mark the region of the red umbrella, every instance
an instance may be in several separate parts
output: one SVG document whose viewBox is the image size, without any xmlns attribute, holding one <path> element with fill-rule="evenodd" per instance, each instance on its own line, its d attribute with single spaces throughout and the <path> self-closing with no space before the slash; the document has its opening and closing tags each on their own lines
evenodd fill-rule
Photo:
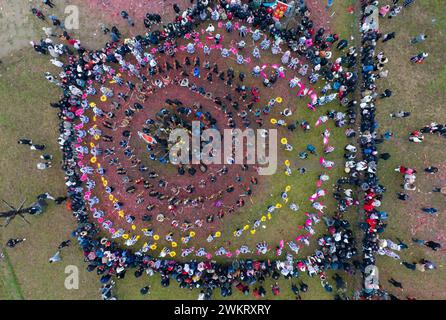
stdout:
<svg viewBox="0 0 446 320">
<path fill-rule="evenodd" d="M 138 131 L 138 136 L 146 142 L 146 143 L 151 144 L 155 144 L 157 143 L 156 139 L 151 136 L 148 135 L 144 133 Z"/>
</svg>

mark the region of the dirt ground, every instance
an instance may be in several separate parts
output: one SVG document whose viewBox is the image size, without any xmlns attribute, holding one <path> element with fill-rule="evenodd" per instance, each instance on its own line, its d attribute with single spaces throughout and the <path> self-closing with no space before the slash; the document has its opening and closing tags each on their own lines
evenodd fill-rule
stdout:
<svg viewBox="0 0 446 320">
<path fill-rule="evenodd" d="M 178 99 L 183 102 L 185 106 L 191 106 L 195 103 L 199 103 L 203 108 L 203 112 L 210 112 L 221 129 L 228 129 L 224 115 L 220 110 L 216 110 L 216 105 L 211 101 L 185 88 L 168 86 L 151 95 L 146 102 L 142 103 L 145 109 L 135 115 L 130 126 L 114 131 L 103 127 L 99 121 L 98 126 L 104 133 L 113 137 L 114 142 L 99 142 L 99 146 L 105 149 L 117 144 L 122 138 L 122 131 L 128 130 L 133 134 L 129 144 L 135 152 L 136 158 L 140 159 L 142 164 L 155 171 L 160 175 L 155 179 L 147 178 L 147 173 L 142 173 L 138 171 L 139 166 L 132 168 L 131 160 L 118 150 L 116 156 L 108 157 L 104 155 L 98 157 L 98 161 L 108 171 L 107 178 L 109 185 L 116 188 L 114 195 L 119 199 L 124 199 L 124 210 L 134 215 L 137 219 L 135 223 L 138 227 L 153 228 L 157 234 L 164 235 L 177 230 L 186 220 L 193 224 L 197 219 L 204 220 L 211 215 L 216 219 L 213 223 L 205 223 L 203 228 L 192 228 L 196 233 L 196 238 L 203 244 L 206 237 L 220 228 L 224 220 L 231 219 L 232 215 L 243 209 L 236 206 L 236 202 L 247 187 L 251 188 L 254 194 L 260 191 L 264 181 L 258 176 L 252 167 L 247 171 L 243 171 L 240 166 L 228 166 L 228 173 L 224 175 L 218 175 L 221 165 L 208 165 L 208 172 L 202 173 L 197 165 L 192 165 L 197 171 L 195 175 L 191 176 L 187 173 L 182 176 L 178 175 L 176 166 L 170 165 L 163 165 L 148 159 L 149 153 L 144 142 L 139 139 L 137 133 L 142 130 L 144 123 L 147 119 L 155 119 L 155 115 L 165 106 L 163 102 L 167 99 Z M 202 197 L 206 198 L 223 191 L 222 199 L 206 200 L 199 206 L 179 206 L 173 211 L 169 209 L 166 200 L 162 201 L 148 196 L 142 185 L 136 185 L 134 181 L 142 176 L 154 185 L 153 189 L 171 198 L 176 192 L 171 189 L 180 190 L 175 197 L 179 199 Z M 108 166 L 107 161 L 112 158 L 118 158 L 121 166 L 127 169 L 127 176 L 131 177 L 133 182 L 122 185 L 122 176 L 115 173 L 115 167 Z M 222 85 L 207 89 L 215 94 L 223 95 L 224 89 Z M 100 207 L 106 212 L 114 212 L 112 204 L 104 199 L 105 205 Z M 143 224 L 141 220 L 145 214 L 149 214 L 153 217 L 152 222 Z M 134 194 L 125 193 L 125 189 L 133 184 L 137 188 Z M 191 194 L 183 190 L 189 185 L 193 185 L 197 191 Z M 161 213 L 168 218 L 162 222 L 156 222 L 156 216 Z M 119 227 L 119 220 L 115 214 L 110 214 L 110 218 Z M 256 176 L 259 181 L 257 186 L 249 182 L 252 176 Z M 158 187 L 158 180 L 168 181 L 167 187 Z M 95 194 L 102 198 L 105 191 L 102 186 Z M 217 212 L 221 210 L 226 214 L 222 220 L 217 217 Z M 139 195 L 144 196 L 144 202 L 140 204 L 135 203 Z M 234 192 L 228 193 L 224 190 L 230 185 L 234 186 Z M 150 204 L 156 206 L 150 213 L 144 208 Z M 178 228 L 173 228 L 171 224 L 173 220 L 177 220 L 180 224 Z M 210 182 L 209 178 L 212 173 L 218 180 L 214 183 Z M 242 183 L 236 183 L 235 178 L 238 174 L 242 178 Z M 206 181 L 206 186 L 200 188 L 199 184 L 202 180 Z M 137 100 L 129 99 L 128 104 L 133 105 Z M 228 208 L 232 208 L 236 211 L 228 214 Z M 120 116 L 120 120 L 116 119 L 117 124 L 124 118 Z M 99 177 L 96 185 L 102 184 Z M 124 106 L 121 113 L 125 110 Z"/>
<path fill-rule="evenodd" d="M 246 198 L 246 206 L 237 210 L 232 214 L 225 213 L 224 219 L 194 230 L 198 233 L 194 242 L 196 246 L 201 246 L 203 242 L 197 242 L 200 238 L 205 239 L 212 232 L 224 230 L 223 235 L 218 244 L 212 245 L 213 251 L 222 245 L 234 247 L 234 245 L 246 244 L 252 247 L 258 242 L 265 240 L 265 234 L 249 238 L 247 243 L 244 235 L 241 239 L 236 239 L 232 235 L 236 228 L 240 228 L 260 218 L 260 214 L 265 214 L 267 205 L 274 205 L 280 201 L 280 190 L 283 191 L 286 185 L 276 176 L 282 175 L 280 165 L 277 174 L 263 179 L 258 178 L 260 182 L 259 186 L 254 186 L 249 183 L 251 176 L 255 175 L 252 169 L 244 173 L 239 169 L 235 172 L 231 167 L 228 175 L 220 177 L 216 184 L 210 184 L 200 195 L 204 197 L 225 189 L 232 184 L 237 188 L 231 195 L 224 192 L 222 199 L 222 208 L 234 207 L 235 202 L 249 185 L 253 191 L 253 196 Z M 253 60 L 250 54 L 254 45 L 251 40 L 247 39 L 247 47 L 240 52 L 252 61 L 237 66 L 232 56 L 226 59 L 222 58 L 217 50 L 213 50 L 209 57 L 203 55 L 201 50 L 197 50 L 197 54 L 188 56 L 193 63 L 195 56 L 199 56 L 202 63 L 208 59 L 212 66 L 214 62 L 218 64 L 220 71 L 225 71 L 230 66 L 234 68 L 238 77 L 239 70 L 248 75 L 244 83 L 248 88 L 254 86 L 259 88 L 261 100 L 254 108 L 265 106 L 271 98 L 282 97 L 285 102 L 275 107 L 270 116 L 262 116 L 264 124 L 263 128 L 270 128 L 269 118 L 280 118 L 280 112 L 287 106 L 296 114 L 286 121 L 289 122 L 300 120 L 304 117 L 312 123 L 316 121 L 317 117 L 326 111 L 322 108 L 313 114 L 305 111 L 304 102 L 297 101 L 285 80 L 279 79 L 273 89 L 265 89 L 259 79 L 254 80 L 249 75 L 252 68 L 260 62 Z M 154 218 L 161 212 L 168 215 L 168 219 L 162 223 L 153 222 L 147 227 L 157 226 L 156 230 L 160 230 L 161 234 L 167 234 L 171 228 L 169 223 L 176 219 L 181 224 L 185 221 L 193 222 L 197 219 L 202 219 L 211 214 L 215 215 L 217 210 L 212 203 L 198 208 L 181 207 L 181 214 L 177 211 L 170 213 L 166 205 L 157 204 L 157 208 L 151 213 Z M 170 87 L 158 92 L 145 103 L 145 111 L 139 112 L 132 123 L 131 129 L 135 138 L 138 128 L 142 128 L 143 122 L 160 110 L 162 101 L 174 94 L 187 105 L 194 97 L 187 97 L 191 93 L 182 89 L 174 89 Z M 308 210 L 305 198 L 310 196 L 317 176 L 321 171 L 316 157 L 305 161 L 305 167 L 309 170 L 301 194 L 293 193 L 292 201 L 297 200 L 300 206 Z M 278 237 L 282 236 L 286 239 L 292 239 L 297 236 L 295 227 L 301 224 L 305 216 L 293 214 L 290 209 L 282 214 L 300 222 L 281 227 L 277 225 L 269 232 Z M 196 84 L 205 88 L 211 92 L 213 96 L 224 97 L 228 89 L 215 74 L 212 85 L 205 79 L 206 71 L 202 69 L 201 79 L 192 78 Z M 145 214 L 143 205 L 135 205 L 136 195 L 141 194 L 139 189 L 133 196 L 128 196 L 122 191 L 118 191 L 118 198 L 128 198 L 125 202 L 126 211 L 140 217 Z M 200 180 L 207 177 L 210 173 L 198 174 L 192 178 L 188 177 L 179 177 L 169 169 L 170 177 L 159 177 L 180 186 L 183 181 L 196 186 Z M 285 136 L 296 147 L 303 150 L 309 141 L 299 139 L 299 131 L 291 134 L 285 129 L 280 129 L 279 138 Z M 333 143 L 340 148 L 332 155 L 341 161 L 344 139 L 339 129 L 329 126 L 334 135 Z M 224 125 L 226 121 L 221 111 L 216 111 L 215 106 L 210 106 L 208 101 L 200 97 L 196 99 Z M 222 42 L 224 46 L 234 46 L 234 41 L 240 41 L 235 30 L 232 35 L 226 34 Z M 311 135 L 310 140 L 320 151 L 323 147 L 319 138 L 324 128 L 313 129 L 320 133 Z M 280 62 L 280 55 L 274 56 L 263 51 L 261 61 L 266 61 L 271 64 Z M 121 139 L 119 130 L 113 133 L 107 129 L 103 130 L 115 138 L 114 145 Z M 241 107 L 250 101 L 250 93 L 246 103 L 239 100 L 235 88 L 231 88 L 231 93 L 235 100 L 240 101 Z M 187 55 L 179 50 L 174 58 L 182 63 Z M 241 186 L 234 182 L 235 174 L 240 174 L 244 181 Z M 113 186 L 122 178 L 116 175 L 109 180 Z M 267 202 L 263 201 L 268 192 L 275 196 Z M 211 45 L 205 34 L 200 37 L 202 42 Z M 279 164 L 283 162 L 287 154 L 281 152 Z M 193 67 L 182 66 L 191 75 Z M 291 162 L 297 167 L 302 164 L 292 158 Z M 249 209 L 256 215 L 249 215 L 247 220 L 245 214 Z M 131 105 L 136 101 L 133 97 L 125 105 Z M 250 117 L 251 122 L 256 129 L 255 117 Z M 327 205 L 334 206 L 332 199 L 327 199 Z M 104 205 L 111 213 L 111 202 Z M 210 167 L 208 172 L 216 172 L 218 168 Z M 265 183 L 272 188 L 261 188 L 265 179 Z M 140 159 L 145 159 L 144 152 L 139 152 Z M 174 78 L 174 71 L 169 71 L 170 78 Z M 104 164 L 106 160 L 101 157 L 99 162 Z M 120 162 L 130 164 L 121 157 Z M 164 56 L 159 63 L 163 67 Z M 99 104 L 107 109 L 107 103 Z M 116 222 L 117 218 L 112 215 L 111 219 Z M 106 148 L 109 143 L 100 143 Z M 184 45 L 188 42 L 182 41 L 179 45 Z M 256 212 L 251 209 L 255 203 Z M 154 164 L 146 163 L 149 168 Z M 138 174 L 136 168 L 132 174 Z M 336 170 L 335 177 L 340 173 Z M 174 66 L 173 61 L 169 63 Z M 236 122 L 241 122 L 236 118 Z"/>
<path fill-rule="evenodd" d="M 407 142 L 408 133 L 434 120 L 446 124 L 445 114 L 438 111 L 445 101 L 446 69 L 443 58 L 446 20 L 442 0 L 420 1 L 395 19 L 381 23 L 383 32 L 397 31 L 397 39 L 390 41 L 383 48 L 389 58 L 390 77 L 379 85 L 383 88 L 390 87 L 394 92 L 394 97 L 380 104 L 378 118 L 382 132 L 390 128 L 396 136 L 383 146 L 383 151 L 392 153 L 392 158 L 380 164 L 380 177 L 388 189 L 383 206 L 389 213 L 389 225 L 384 236 L 393 239 L 398 236 L 411 247 L 400 255 L 406 261 L 428 258 L 437 263 L 438 270 L 430 273 L 416 273 L 406 269 L 391 258 L 380 257 L 378 263 L 383 287 L 399 297 L 414 296 L 419 299 L 443 299 L 446 282 L 444 251 L 434 252 L 410 243 L 411 237 L 435 240 L 445 245 L 444 197 L 431 192 L 432 188 L 446 183 L 444 173 L 432 176 L 422 173 L 424 166 L 433 165 L 444 168 L 444 140 L 428 136 L 422 146 Z M 33 0 L 26 3 L 10 0 L 0 2 L 0 42 L 9 44 L 0 48 L 0 96 L 3 97 L 0 112 L 0 145 L 3 155 L 0 160 L 1 181 L 0 196 L 15 204 L 20 203 L 24 197 L 30 203 L 37 194 L 48 191 L 54 194 L 64 194 L 63 174 L 56 167 L 44 173 L 36 172 L 35 165 L 39 156 L 15 145 L 15 141 L 25 135 L 46 143 L 49 152 L 55 155 L 54 164 L 61 159 L 57 149 L 56 114 L 47 107 L 60 93 L 42 81 L 43 71 L 52 70 L 47 60 L 30 52 L 29 41 L 40 39 L 42 25 L 31 16 L 29 8 L 41 1 Z M 75 223 L 64 208 L 52 205 L 46 215 L 34 218 L 31 227 L 19 220 L 12 222 L 9 228 L 0 232 L 2 244 L 10 237 L 27 237 L 27 242 L 12 251 L 6 251 L 6 260 L 0 261 L 0 299 L 98 299 L 96 275 L 85 271 L 80 253 L 75 245 L 63 252 L 63 264 L 49 265 L 47 259 L 54 254 L 59 242 L 68 238 Z M 72 33 L 90 47 L 100 46 L 108 39 L 100 33 L 100 23 L 110 24 L 115 22 L 120 10 L 131 8 L 128 12 L 138 18 L 146 12 L 137 5 L 140 1 L 108 1 L 108 7 L 101 6 L 103 1 L 76 1 L 56 0 L 58 16 L 63 16 L 63 7 L 69 4 L 80 4 L 81 29 Z M 185 292 L 176 288 L 162 289 L 157 278 L 147 279 L 128 277 L 117 288 L 118 295 L 123 298 L 140 299 L 139 288 L 150 283 L 152 287 L 151 299 L 195 299 L 198 292 Z M 334 8 L 327 12 L 322 8 L 325 1 L 308 0 L 318 17 L 326 15 L 331 18 L 327 25 L 348 38 L 354 25 L 353 16 L 347 13 L 347 9 L 354 1 L 335 2 Z M 392 170 L 401 163 L 418 168 L 417 191 L 410 194 L 411 200 L 403 203 L 395 199 L 394 194 L 400 191 L 402 177 Z M 296 187 L 293 191 L 296 195 L 307 194 L 318 173 L 317 168 L 305 162 L 309 173 L 304 176 L 288 179 L 272 187 L 272 193 L 279 192 L 283 184 L 295 183 Z M 284 229 L 289 232 L 302 218 L 282 214 L 274 219 L 265 231 L 273 241 L 279 240 Z M 78 265 L 80 274 L 80 290 L 67 291 L 63 286 L 66 265 Z M 316 279 L 307 279 L 311 289 L 304 299 L 330 299 Z M 233 217 L 234 226 L 256 217 L 264 204 L 264 198 L 247 210 L 245 217 Z M 428 51 L 431 55 L 423 66 L 410 65 L 408 58 L 422 50 Z M 412 46 L 407 42 L 421 30 L 426 30 L 432 37 L 424 44 Z M 402 120 L 389 119 L 388 113 L 400 109 L 411 111 L 413 116 Z M 437 217 L 425 216 L 418 208 L 431 204 L 441 209 Z M 161 1 L 168 6 L 151 6 L 147 11 L 159 10 L 163 15 L 173 14 L 170 1 Z M 386 283 L 391 276 L 404 284 L 404 291 L 396 290 Z M 284 293 L 278 299 L 292 299 L 288 281 L 280 281 Z M 320 138 L 314 135 L 304 137 L 313 144 Z M 310 122 L 314 120 L 311 115 L 301 114 Z M 125 30 L 125 20 L 116 24 Z M 142 22 L 137 20 L 137 29 L 142 28 Z M 235 299 L 245 299 L 236 294 Z M 261 238 L 255 235 L 253 242 Z M 136 31 L 129 30 L 130 36 Z M 352 211 L 352 219 L 357 215 Z"/>
</svg>

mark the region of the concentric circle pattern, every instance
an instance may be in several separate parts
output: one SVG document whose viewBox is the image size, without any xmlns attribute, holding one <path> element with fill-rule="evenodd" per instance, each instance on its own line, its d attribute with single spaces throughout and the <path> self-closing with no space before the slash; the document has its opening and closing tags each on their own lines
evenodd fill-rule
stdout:
<svg viewBox="0 0 446 320">
<path fill-rule="evenodd" d="M 337 146 L 331 139 L 332 131 L 345 126 L 350 120 L 344 113 L 322 108 L 335 99 L 347 105 L 357 77 L 343 68 L 350 63 L 335 58 L 331 48 L 337 37 L 321 29 L 314 31 L 307 9 L 303 11 L 301 24 L 313 32 L 295 29 L 296 36 L 286 43 L 270 34 L 288 31 L 267 30 L 260 21 L 232 16 L 231 10 L 219 9 L 228 17 L 223 20 L 213 18 L 192 24 L 191 14 L 159 31 L 109 44 L 102 50 L 85 54 L 72 64 L 71 73 L 83 72 L 89 76 L 76 78 L 76 83 L 69 86 L 65 96 L 71 107 L 66 110 L 61 141 L 66 157 L 67 184 L 71 201 L 69 205 L 80 223 L 76 233 L 88 260 L 92 263 L 100 258 L 124 268 L 137 265 L 140 260 L 145 264 L 170 263 L 184 259 L 202 259 L 265 256 L 287 254 L 289 265 L 302 248 L 310 245 L 316 226 L 323 218 L 332 169 L 337 165 L 331 158 Z M 277 171 L 271 176 L 259 175 L 262 165 L 256 163 L 235 163 L 232 156 L 222 155 L 220 164 L 176 164 L 169 156 L 173 146 L 186 141 L 169 141 L 170 134 L 177 129 L 183 129 L 192 137 L 196 123 L 200 132 L 209 129 L 217 130 L 223 139 L 226 131 L 253 129 L 267 141 L 277 131 Z M 282 211 L 293 215 L 292 221 L 274 234 L 267 233 L 269 223 L 280 216 Z M 298 182 L 308 169 L 298 164 L 305 160 L 311 162 L 317 177 L 311 184 Z M 324 255 L 319 250 L 312 260 L 298 262 L 300 270 L 322 271 L 311 263 Z M 357 202 L 348 194 L 346 200 L 339 202 L 337 209 L 342 212 Z M 191 149 L 188 158 L 205 149 L 209 141 L 199 143 L 198 150 Z M 257 9 L 265 19 L 272 19 L 271 9 Z M 305 150 L 294 148 L 304 140 Z M 243 150 L 242 158 L 248 161 L 249 154 Z M 319 244 L 325 247 L 327 239 L 319 239 Z M 312 136 L 305 134 L 311 129 L 318 133 Z"/>
</svg>

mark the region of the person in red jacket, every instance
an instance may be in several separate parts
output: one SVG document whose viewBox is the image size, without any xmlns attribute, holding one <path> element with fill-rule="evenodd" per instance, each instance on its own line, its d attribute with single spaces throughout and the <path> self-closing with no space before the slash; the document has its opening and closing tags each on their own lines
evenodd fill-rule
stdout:
<svg viewBox="0 0 446 320">
<path fill-rule="evenodd" d="M 277 282 L 275 284 L 271 286 L 273 295 L 276 296 L 280 294 L 280 288 Z"/>
<path fill-rule="evenodd" d="M 255 288 L 253 291 L 253 296 L 258 299 L 259 298 L 261 298 L 261 296 L 258 288 Z"/>
</svg>

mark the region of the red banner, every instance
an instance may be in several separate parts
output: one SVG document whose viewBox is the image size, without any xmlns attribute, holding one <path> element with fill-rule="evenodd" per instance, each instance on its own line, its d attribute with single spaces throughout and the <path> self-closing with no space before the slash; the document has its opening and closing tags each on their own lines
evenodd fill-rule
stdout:
<svg viewBox="0 0 446 320">
<path fill-rule="evenodd" d="M 275 8 L 273 16 L 274 18 L 281 19 L 284 15 L 284 14 L 287 10 L 288 9 L 288 5 L 282 2 L 278 1 Z"/>
</svg>

